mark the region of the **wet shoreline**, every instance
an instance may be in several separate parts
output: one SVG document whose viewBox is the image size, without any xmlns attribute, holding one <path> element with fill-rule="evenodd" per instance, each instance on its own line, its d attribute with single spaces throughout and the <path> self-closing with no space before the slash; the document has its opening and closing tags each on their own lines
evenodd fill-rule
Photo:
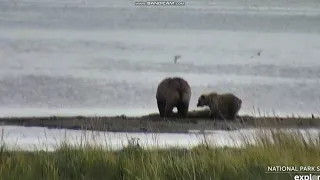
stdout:
<svg viewBox="0 0 320 180">
<path fill-rule="evenodd" d="M 205 110 L 201 111 L 190 111 L 187 119 L 182 119 L 176 118 L 176 113 L 172 118 L 166 119 L 160 118 L 158 113 L 155 113 L 143 116 L 136 117 L 123 115 L 119 116 L 71 116 L 68 117 L 64 116 L 36 117 L 12 117 L 0 118 L 0 124 L 5 125 L 15 125 L 29 127 L 45 127 L 53 129 L 89 130 L 115 132 L 129 132 L 160 133 L 187 133 L 194 130 L 202 132 L 202 131 L 219 130 L 232 130 L 252 128 L 320 128 L 320 118 L 316 117 L 268 117 L 238 116 L 236 120 L 232 121 L 226 120 L 212 120 L 207 117 L 208 111 Z"/>
</svg>

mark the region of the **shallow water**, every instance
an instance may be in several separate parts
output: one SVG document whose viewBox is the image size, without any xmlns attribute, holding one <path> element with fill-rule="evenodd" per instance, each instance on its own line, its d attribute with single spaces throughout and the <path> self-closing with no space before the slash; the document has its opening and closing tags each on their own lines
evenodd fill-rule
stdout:
<svg viewBox="0 0 320 180">
<path fill-rule="evenodd" d="M 139 114 L 156 111 L 155 92 L 157 84 L 166 76 L 183 76 L 192 87 L 191 109 L 196 109 L 196 100 L 201 93 L 214 90 L 220 92 L 233 92 L 244 100 L 240 114 L 270 115 L 274 113 L 282 115 L 289 114 L 309 115 L 310 113 L 319 114 L 320 86 L 320 23 L 320 7 L 317 1 L 297 1 L 293 0 L 269 1 L 222 1 L 186 1 L 186 7 L 136 7 L 133 1 L 55 1 L 49 0 L 41 1 L 22 0 L 18 1 L 0 0 L 0 116 L 49 115 L 92 115 Z M 183 57 L 173 64 L 173 57 L 178 54 Z"/>
<path fill-rule="evenodd" d="M 209 145 L 213 145 L 219 147 L 223 146 L 234 147 L 240 147 L 249 143 L 255 143 L 255 138 L 263 133 L 271 133 L 267 130 L 263 131 L 258 129 L 246 129 L 231 131 L 227 131 L 217 130 L 201 132 L 200 133 L 195 130 L 190 130 L 190 133 L 186 134 L 164 133 L 117 133 L 92 131 L 70 130 L 62 130 L 33 127 L 7 126 L 0 126 L 1 142 L 5 144 L 7 148 L 11 149 L 32 151 L 35 150 L 45 150 L 52 151 L 58 148 L 61 143 L 66 143 L 70 145 L 76 145 L 76 146 L 88 144 L 95 146 L 104 147 L 110 149 L 120 149 L 127 145 L 132 139 L 137 140 L 141 146 L 149 148 L 157 148 L 180 147 L 188 148 L 193 147 L 206 141 Z M 306 140 L 313 139 L 318 139 L 320 130 L 318 129 L 282 129 L 284 131 L 302 134 Z"/>
</svg>

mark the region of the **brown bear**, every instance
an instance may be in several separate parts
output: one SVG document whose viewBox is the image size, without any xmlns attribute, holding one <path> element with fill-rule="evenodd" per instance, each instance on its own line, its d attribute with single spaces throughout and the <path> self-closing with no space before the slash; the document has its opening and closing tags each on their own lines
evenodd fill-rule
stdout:
<svg viewBox="0 0 320 180">
<path fill-rule="evenodd" d="M 191 89 L 187 81 L 180 77 L 170 77 L 163 79 L 157 87 L 156 98 L 159 111 L 160 117 L 170 117 L 172 113 L 174 107 L 176 107 L 178 112 L 178 116 L 182 118 L 186 118 L 188 112 L 190 99 L 191 97 Z"/>
<path fill-rule="evenodd" d="M 215 118 L 225 119 L 234 120 L 236 117 L 242 105 L 242 100 L 233 94 L 231 93 L 219 94 L 215 92 L 211 92 L 211 93 L 199 95 L 201 96 L 198 99 L 197 107 L 209 106 L 210 110 L 210 117 Z"/>
</svg>

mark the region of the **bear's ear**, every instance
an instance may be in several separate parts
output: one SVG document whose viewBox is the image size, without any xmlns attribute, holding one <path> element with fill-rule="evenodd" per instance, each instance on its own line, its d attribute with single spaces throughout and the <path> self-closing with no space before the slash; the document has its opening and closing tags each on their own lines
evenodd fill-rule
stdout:
<svg viewBox="0 0 320 180">
<path fill-rule="evenodd" d="M 203 93 L 200 97 L 200 99 L 204 99 L 205 97 L 205 95 Z"/>
</svg>

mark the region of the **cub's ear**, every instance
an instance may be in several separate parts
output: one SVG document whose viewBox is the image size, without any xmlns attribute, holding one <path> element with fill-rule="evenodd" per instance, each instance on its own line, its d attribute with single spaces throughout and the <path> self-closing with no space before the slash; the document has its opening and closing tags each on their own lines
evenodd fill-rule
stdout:
<svg viewBox="0 0 320 180">
<path fill-rule="evenodd" d="M 204 99 L 205 97 L 205 95 L 203 93 L 200 97 L 200 99 Z"/>
</svg>

